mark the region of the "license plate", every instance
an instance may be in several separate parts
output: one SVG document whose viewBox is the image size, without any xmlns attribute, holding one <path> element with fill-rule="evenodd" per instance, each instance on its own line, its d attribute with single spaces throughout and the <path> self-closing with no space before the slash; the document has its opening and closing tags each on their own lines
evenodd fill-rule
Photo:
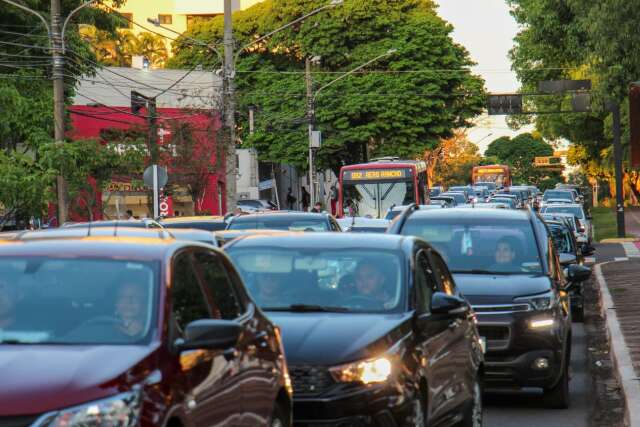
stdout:
<svg viewBox="0 0 640 427">
<path fill-rule="evenodd" d="M 480 344 L 483 354 L 486 353 L 487 348 L 486 339 L 485 337 L 480 337 Z"/>
</svg>

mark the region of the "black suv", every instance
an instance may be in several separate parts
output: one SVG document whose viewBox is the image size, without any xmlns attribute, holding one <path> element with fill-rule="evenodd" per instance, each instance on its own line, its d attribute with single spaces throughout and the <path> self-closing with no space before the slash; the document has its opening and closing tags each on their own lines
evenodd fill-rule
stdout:
<svg viewBox="0 0 640 427">
<path fill-rule="evenodd" d="M 485 387 L 538 387 L 543 389 L 546 402 L 550 407 L 565 408 L 569 406 L 569 369 L 571 345 L 571 314 L 567 283 L 549 231 L 541 219 L 530 210 L 460 209 L 421 211 L 410 208 L 394 221 L 389 229 L 389 233 L 417 236 L 423 238 L 439 251 L 453 273 L 456 282 L 476 312 L 480 334 L 486 341 L 487 348 L 484 381 Z M 570 265 L 567 274 L 570 280 L 578 282 L 589 276 L 580 266 Z"/>
<path fill-rule="evenodd" d="M 460 295 L 443 259 L 421 239 L 381 234 L 321 233 L 288 233 L 275 235 L 256 235 L 238 238 L 225 246 L 225 250 L 234 262 L 256 302 L 281 329 L 294 389 L 294 425 L 299 426 L 393 426 L 458 425 L 478 427 L 482 425 L 482 406 L 479 374 L 483 360 L 482 346 L 469 305 Z"/>
</svg>

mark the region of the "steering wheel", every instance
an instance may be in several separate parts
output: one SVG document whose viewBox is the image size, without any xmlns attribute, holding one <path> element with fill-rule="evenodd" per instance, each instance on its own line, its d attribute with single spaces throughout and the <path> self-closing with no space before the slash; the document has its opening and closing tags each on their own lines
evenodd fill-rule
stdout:
<svg viewBox="0 0 640 427">
<path fill-rule="evenodd" d="M 371 297 L 360 295 L 354 295 L 349 297 L 344 300 L 344 304 L 353 305 L 357 307 L 369 307 L 382 305 L 377 300 Z"/>
</svg>

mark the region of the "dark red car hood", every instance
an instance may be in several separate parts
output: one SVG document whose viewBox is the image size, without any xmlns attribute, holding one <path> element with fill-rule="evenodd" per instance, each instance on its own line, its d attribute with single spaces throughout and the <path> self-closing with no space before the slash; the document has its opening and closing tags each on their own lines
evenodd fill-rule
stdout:
<svg viewBox="0 0 640 427">
<path fill-rule="evenodd" d="M 149 346 L 116 346 L 0 345 L 0 416 L 39 414 L 68 407 L 113 395 L 128 390 L 130 386 L 141 380 L 141 372 L 145 371 L 145 361 L 154 349 Z"/>
</svg>

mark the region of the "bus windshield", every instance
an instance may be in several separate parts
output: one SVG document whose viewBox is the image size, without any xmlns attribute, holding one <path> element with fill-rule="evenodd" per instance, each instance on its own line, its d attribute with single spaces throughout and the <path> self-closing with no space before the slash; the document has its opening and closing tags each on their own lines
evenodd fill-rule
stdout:
<svg viewBox="0 0 640 427">
<path fill-rule="evenodd" d="M 374 218 L 383 218 L 391 207 L 401 205 L 407 205 L 416 202 L 414 184 L 410 181 L 399 181 L 373 182 L 359 183 L 347 182 L 343 183 L 344 215 L 367 216 Z M 352 209 L 351 215 L 349 210 Z"/>
</svg>

